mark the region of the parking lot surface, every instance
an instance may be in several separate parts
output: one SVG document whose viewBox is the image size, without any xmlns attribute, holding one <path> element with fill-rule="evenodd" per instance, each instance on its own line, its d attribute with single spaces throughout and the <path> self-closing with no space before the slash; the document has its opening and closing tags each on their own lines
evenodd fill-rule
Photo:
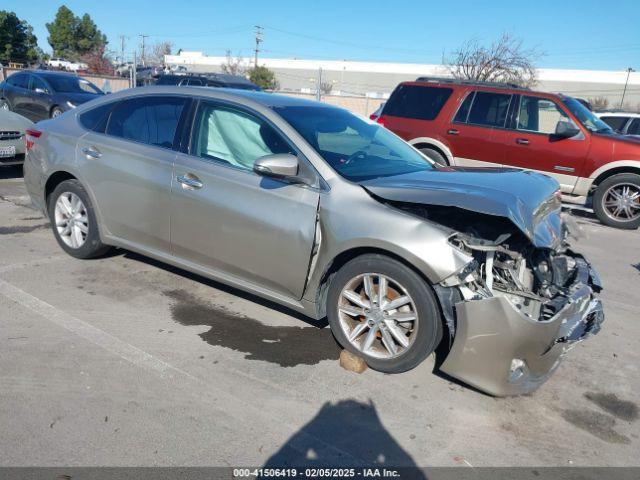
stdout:
<svg viewBox="0 0 640 480">
<path fill-rule="evenodd" d="M 603 296 L 607 318 L 601 333 L 574 348 L 551 380 L 531 396 L 495 399 L 433 373 L 432 357 L 411 372 L 389 376 L 370 370 L 360 375 L 343 370 L 338 363 L 339 350 L 327 327 L 250 295 L 129 252 L 119 251 L 106 258 L 87 261 L 72 259 L 57 246 L 46 219 L 29 207 L 19 168 L 0 169 L 0 453 L 0 466 L 175 466 L 283 466 L 287 464 L 429 466 L 637 466 L 640 448 L 638 410 L 640 350 L 640 232 L 616 230 L 600 225 L 587 214 L 575 215 L 586 236 L 575 244 L 599 270 L 605 287 Z"/>
</svg>

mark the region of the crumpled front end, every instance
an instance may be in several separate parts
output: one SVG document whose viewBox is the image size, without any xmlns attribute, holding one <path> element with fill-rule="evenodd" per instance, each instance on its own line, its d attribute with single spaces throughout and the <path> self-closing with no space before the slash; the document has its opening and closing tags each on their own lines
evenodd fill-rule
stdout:
<svg viewBox="0 0 640 480">
<path fill-rule="evenodd" d="M 604 319 L 603 307 L 596 294 L 602 289 L 597 273 L 584 258 L 568 249 L 558 251 L 538 249 L 516 241 L 509 244 L 509 236 L 504 236 L 493 242 L 458 233 L 450 239 L 454 245 L 473 255 L 475 260 L 462 271 L 444 280 L 436 289 L 442 300 L 450 290 L 456 290 L 456 301 L 448 317 L 449 328 L 452 339 L 451 348 L 440 370 L 491 395 L 500 396 L 524 394 L 534 390 L 547 380 L 557 367 L 563 355 L 577 343 L 598 332 Z M 445 301 L 442 309 L 448 309 Z"/>
</svg>

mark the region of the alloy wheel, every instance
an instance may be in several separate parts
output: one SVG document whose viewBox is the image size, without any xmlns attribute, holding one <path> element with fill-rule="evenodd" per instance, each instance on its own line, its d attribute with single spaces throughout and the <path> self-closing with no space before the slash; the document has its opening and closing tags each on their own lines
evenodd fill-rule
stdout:
<svg viewBox="0 0 640 480">
<path fill-rule="evenodd" d="M 0 109 L 5 110 L 10 110 L 8 102 L 5 100 L 0 100 Z"/>
<path fill-rule="evenodd" d="M 340 325 L 345 336 L 352 345 L 364 354 L 381 359 L 389 359 L 399 356 L 409 349 L 415 338 L 418 327 L 418 314 L 413 300 L 402 285 L 388 276 L 375 273 L 365 273 L 355 277 L 346 283 L 340 294 L 338 308 Z"/>
<path fill-rule="evenodd" d="M 55 219 L 57 231 L 60 237 L 67 246 L 74 249 L 81 248 L 85 243 L 89 231 L 87 210 L 81 199 L 75 194 L 71 192 L 64 192 L 58 197 L 55 207 Z"/>
<path fill-rule="evenodd" d="M 602 206 L 607 216 L 618 222 L 630 222 L 640 218 L 640 187 L 632 183 L 620 183 L 609 187 L 602 197 Z"/>
</svg>

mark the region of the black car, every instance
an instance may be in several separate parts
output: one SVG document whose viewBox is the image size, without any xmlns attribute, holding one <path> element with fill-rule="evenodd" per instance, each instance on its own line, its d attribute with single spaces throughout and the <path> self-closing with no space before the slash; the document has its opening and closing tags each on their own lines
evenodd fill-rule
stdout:
<svg viewBox="0 0 640 480">
<path fill-rule="evenodd" d="M 8 77 L 4 82 L 0 83 L 0 108 L 9 109 L 34 121 L 55 117 L 68 110 L 104 94 L 99 88 L 90 82 L 74 74 L 48 71 L 34 71 L 30 70 L 15 73 Z"/>
<path fill-rule="evenodd" d="M 241 76 L 226 74 L 211 73 L 213 74 L 189 74 L 177 75 L 171 74 L 161 75 L 156 83 L 158 85 L 178 85 L 201 86 L 224 88 L 232 88 L 246 90 L 260 91 L 262 89 L 259 86 L 254 84 L 245 78 Z"/>
</svg>

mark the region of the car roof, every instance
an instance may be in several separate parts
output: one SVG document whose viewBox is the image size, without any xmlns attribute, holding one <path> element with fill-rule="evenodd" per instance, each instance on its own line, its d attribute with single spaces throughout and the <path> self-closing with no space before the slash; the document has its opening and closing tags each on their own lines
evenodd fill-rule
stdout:
<svg viewBox="0 0 640 480">
<path fill-rule="evenodd" d="M 286 107 L 314 107 L 339 108 L 328 104 L 306 99 L 260 91 L 247 90 L 228 88 L 211 88 L 195 86 L 153 85 L 151 86 L 140 87 L 124 90 L 108 95 L 107 98 L 115 99 L 144 94 L 172 94 L 183 95 L 187 94 L 196 97 L 206 97 L 232 101 L 237 101 L 241 103 L 258 105 L 269 108 Z"/>
<path fill-rule="evenodd" d="M 640 113 L 622 112 L 598 112 L 597 115 L 601 117 L 601 116 L 620 117 L 632 117 L 636 118 L 640 117 Z"/>
</svg>

